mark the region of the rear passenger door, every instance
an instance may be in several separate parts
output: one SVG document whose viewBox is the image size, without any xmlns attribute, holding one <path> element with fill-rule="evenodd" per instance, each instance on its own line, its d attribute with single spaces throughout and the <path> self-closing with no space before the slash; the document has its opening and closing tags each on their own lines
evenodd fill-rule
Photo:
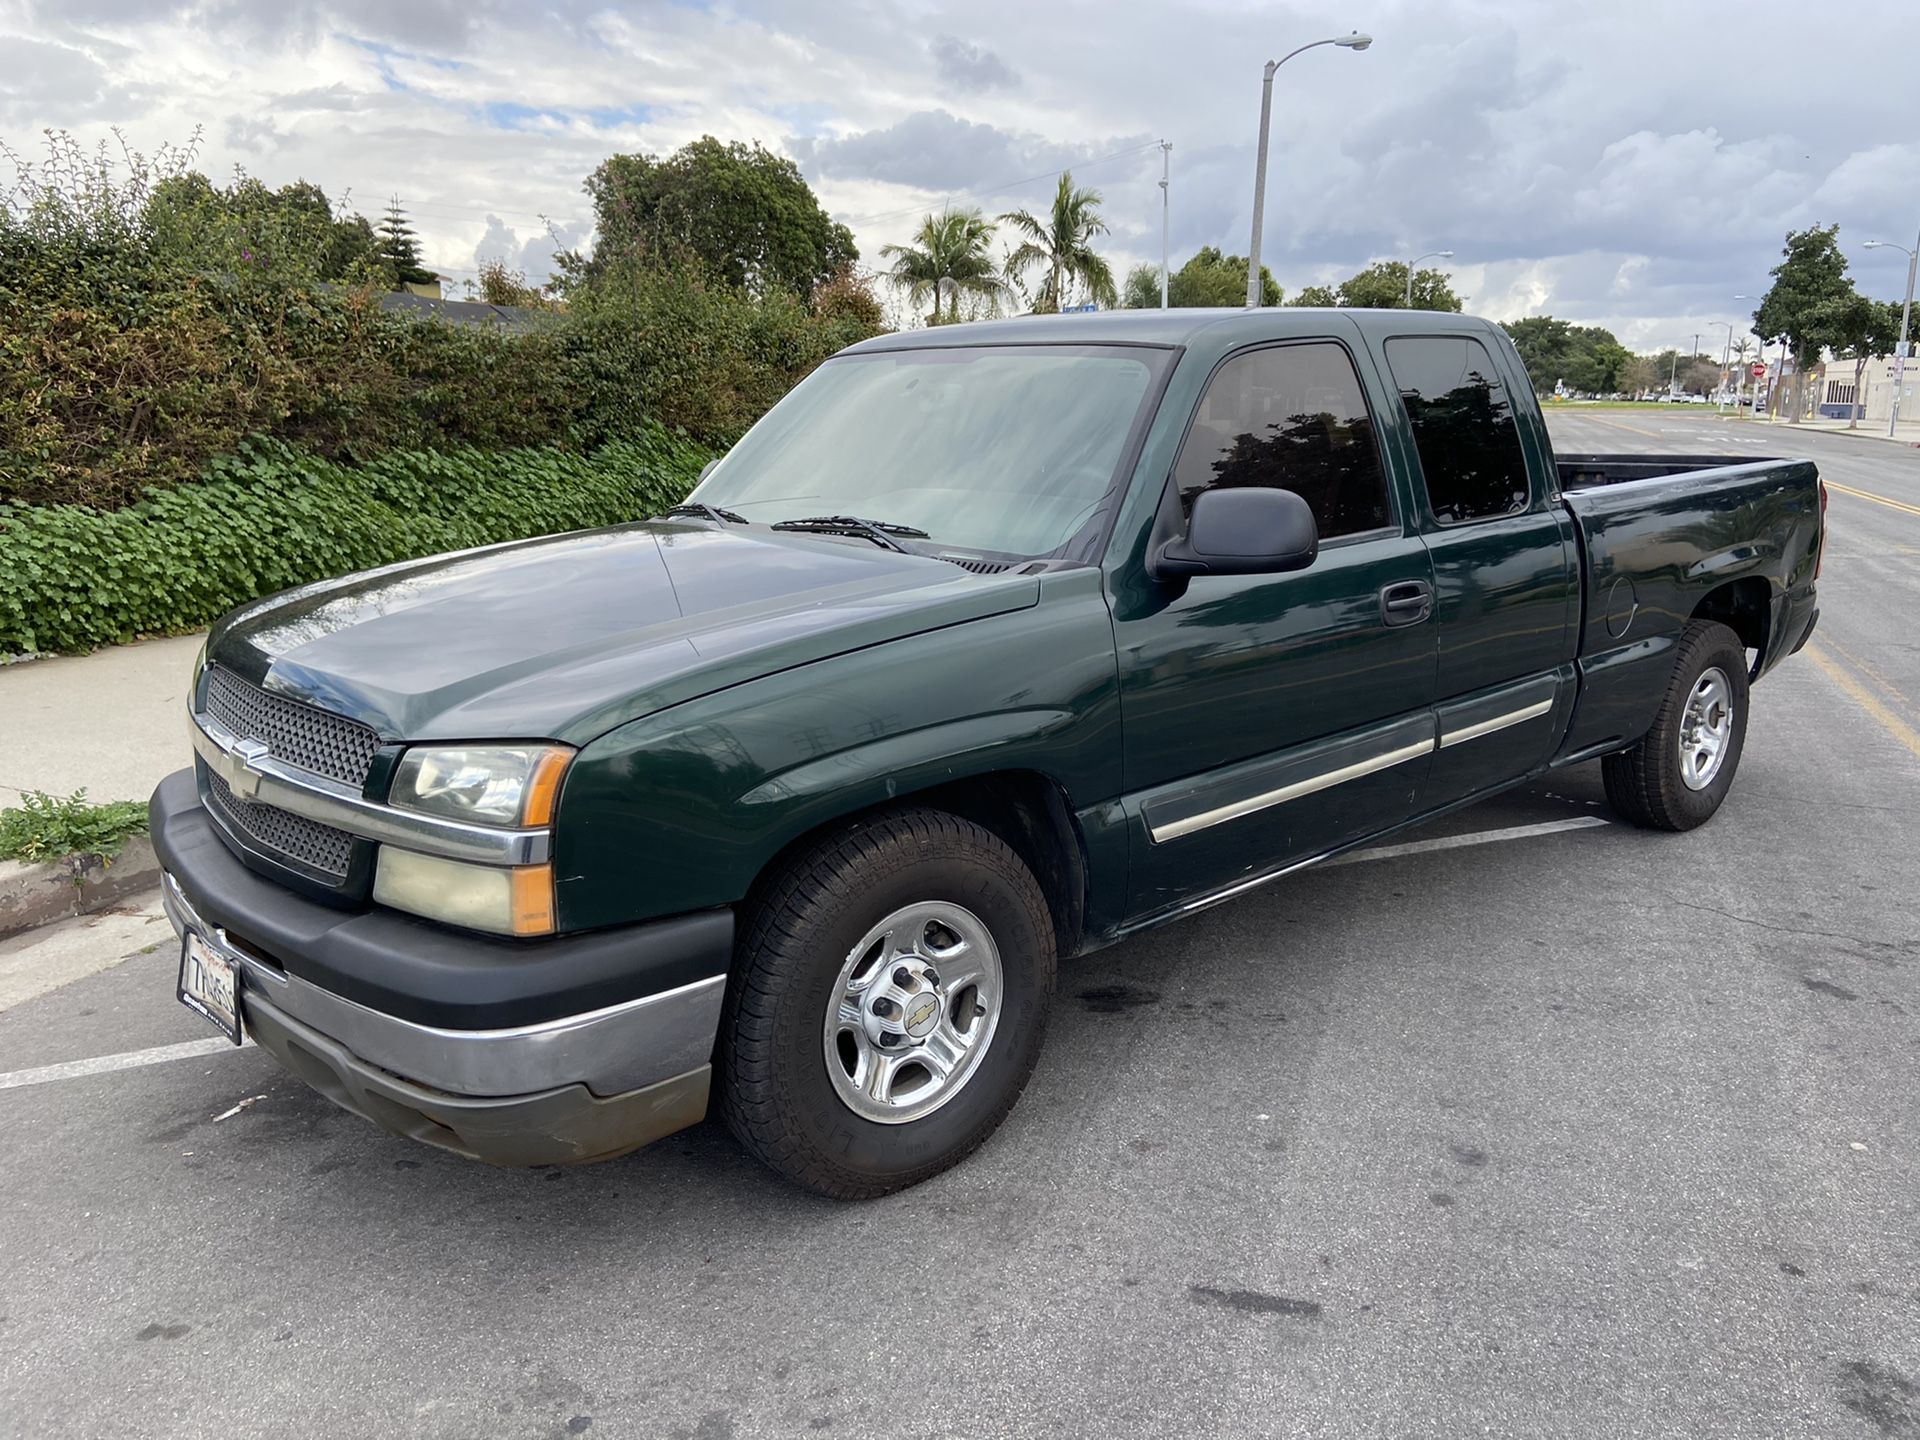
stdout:
<svg viewBox="0 0 1920 1440">
<path fill-rule="evenodd" d="M 1177 534 L 1199 493 L 1210 487 L 1261 486 L 1292 489 L 1310 503 L 1322 538 L 1311 566 L 1284 574 L 1196 577 L 1184 583 L 1120 587 L 1114 602 L 1133 880 L 1128 910 L 1142 918 L 1396 823 L 1410 814 L 1432 748 L 1434 649 L 1430 568 L 1425 546 L 1406 526 L 1352 353 L 1341 342 L 1319 339 L 1246 348 L 1224 358 L 1210 374 L 1175 460 L 1162 510 Z"/>
<path fill-rule="evenodd" d="M 1421 531 L 1433 563 L 1439 650 L 1436 695 L 1440 735 L 1421 808 L 1449 804 L 1544 766 L 1565 729 L 1574 694 L 1572 661 L 1580 602 L 1578 556 L 1570 518 L 1554 499 L 1547 481 L 1552 457 L 1536 455 L 1544 437 L 1523 433 L 1513 401 L 1513 387 L 1526 384 L 1483 339 L 1469 332 L 1399 335 L 1384 341 L 1384 355 L 1408 433 L 1422 509 Z"/>
</svg>

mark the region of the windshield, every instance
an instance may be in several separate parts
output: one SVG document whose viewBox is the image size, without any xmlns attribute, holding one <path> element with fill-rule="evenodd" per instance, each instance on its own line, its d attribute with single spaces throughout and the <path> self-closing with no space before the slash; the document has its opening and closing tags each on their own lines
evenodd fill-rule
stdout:
<svg viewBox="0 0 1920 1440">
<path fill-rule="evenodd" d="M 1055 553 L 1093 519 L 1116 484 L 1116 468 L 1166 352 L 1075 346 L 1010 346 L 908 350 L 839 357 L 820 367 L 757 423 L 695 490 L 692 500 L 737 512 L 756 524 L 828 515 L 852 516 L 925 530 L 920 548 L 954 546 L 1025 557 Z"/>
</svg>

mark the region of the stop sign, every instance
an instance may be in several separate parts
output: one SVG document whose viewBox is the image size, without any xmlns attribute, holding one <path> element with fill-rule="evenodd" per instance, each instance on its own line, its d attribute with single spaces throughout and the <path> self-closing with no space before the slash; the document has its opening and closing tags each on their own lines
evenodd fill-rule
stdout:
<svg viewBox="0 0 1920 1440">
<path fill-rule="evenodd" d="M 1769 366 L 1764 362 L 1757 361 L 1752 364 L 1751 369 L 1752 377 L 1756 379 L 1765 377 Z"/>
</svg>

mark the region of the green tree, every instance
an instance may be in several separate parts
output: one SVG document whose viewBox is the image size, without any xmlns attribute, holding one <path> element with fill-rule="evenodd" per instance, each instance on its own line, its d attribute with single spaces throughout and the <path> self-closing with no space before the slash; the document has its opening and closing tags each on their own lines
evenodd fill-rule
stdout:
<svg viewBox="0 0 1920 1440">
<path fill-rule="evenodd" d="M 1209 246 L 1201 249 L 1172 275 L 1169 287 L 1170 305 L 1183 308 L 1210 307 L 1244 307 L 1247 288 L 1247 256 L 1225 255 L 1217 248 Z M 1261 271 L 1262 305 L 1271 306 L 1282 304 L 1283 291 L 1263 264 Z"/>
<path fill-rule="evenodd" d="M 1406 308 L 1408 265 L 1403 262 L 1390 260 L 1376 262 L 1342 282 L 1338 288 L 1338 303 L 1344 307 L 1367 308 Z M 1450 288 L 1446 273 L 1433 269 L 1422 269 L 1413 274 L 1413 309 L 1459 312 L 1463 306 Z"/>
<path fill-rule="evenodd" d="M 1852 290 L 1847 263 L 1837 241 L 1838 225 L 1816 226 L 1786 235 L 1782 262 L 1772 270 L 1773 282 L 1754 314 L 1754 332 L 1764 343 L 1785 339 L 1794 356 L 1792 414 L 1800 414 L 1807 361 L 1833 340 L 1834 317 Z"/>
<path fill-rule="evenodd" d="M 1118 296 L 1111 268 L 1091 247 L 1093 238 L 1109 229 L 1099 215 L 1102 196 L 1098 190 L 1073 186 L 1071 172 L 1062 172 L 1049 210 L 1039 219 L 1026 210 L 1004 213 L 999 219 L 1024 238 L 1008 257 L 1006 269 L 1016 277 L 1039 265 L 1043 271 L 1033 307 L 1036 313 L 1057 313 L 1076 287 L 1082 287 L 1092 299 L 1108 307 L 1117 304 Z"/>
<path fill-rule="evenodd" d="M 932 297 L 929 325 L 942 324 L 941 298 L 944 290 L 948 298 L 947 320 L 957 320 L 959 301 L 963 295 L 997 300 L 1007 290 L 988 251 L 995 229 L 977 208 L 949 209 L 925 217 L 909 245 L 884 245 L 880 253 L 893 262 L 888 278 L 907 292 L 910 302 L 917 305 Z"/>
<path fill-rule="evenodd" d="M 1142 263 L 1130 268 L 1121 287 L 1119 307 L 1126 309 L 1147 309 L 1158 308 L 1160 304 L 1160 266 Z"/>
<path fill-rule="evenodd" d="M 1633 356 L 1605 327 L 1581 327 L 1564 320 L 1543 316 L 1502 323 L 1523 361 L 1536 391 L 1545 395 L 1562 382 L 1575 392 L 1609 394 L 1624 388 L 1622 376 Z"/>
<path fill-rule="evenodd" d="M 159 258 L 230 276 L 271 274 L 290 283 L 322 282 L 392 284 L 391 275 L 372 224 L 358 214 L 337 215 L 324 190 L 301 180 L 275 190 L 239 172 L 227 186 L 215 187 L 202 173 L 188 172 L 159 181 L 146 201 L 141 220 L 147 246 Z"/>
<path fill-rule="evenodd" d="M 1289 304 L 1301 307 L 1330 308 L 1339 304 L 1339 296 L 1335 289 L 1324 285 L 1315 284 L 1304 287 Z"/>
<path fill-rule="evenodd" d="M 392 201 L 378 229 L 378 246 L 381 257 L 391 269 L 396 287 L 429 284 L 435 279 L 434 274 L 422 265 L 417 239 L 396 196 Z"/>
<path fill-rule="evenodd" d="M 708 269 L 722 284 L 762 294 L 781 289 L 804 297 L 859 259 L 851 232 L 827 216 L 796 165 L 756 144 L 725 143 L 707 135 L 666 157 L 636 154 L 612 155 L 585 182 L 595 210 L 597 241 L 591 257 L 562 256 L 562 271 L 569 284 L 593 283 L 607 268 L 637 257 L 655 265 L 676 266 L 692 260 Z"/>
<path fill-rule="evenodd" d="M 1899 339 L 1900 307 L 1871 299 L 1849 288 L 1848 294 L 1835 303 L 1823 324 L 1836 359 L 1853 361 L 1856 405 L 1851 411 L 1848 429 L 1858 429 L 1864 369 L 1870 359 L 1891 354 Z"/>
</svg>

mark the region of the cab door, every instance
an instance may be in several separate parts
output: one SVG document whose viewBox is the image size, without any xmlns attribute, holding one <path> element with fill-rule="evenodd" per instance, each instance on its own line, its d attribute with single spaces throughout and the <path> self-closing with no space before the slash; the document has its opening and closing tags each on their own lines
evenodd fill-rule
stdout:
<svg viewBox="0 0 1920 1440">
<path fill-rule="evenodd" d="M 1411 811 L 1433 747 L 1436 640 L 1432 620 L 1433 574 L 1426 546 L 1408 527 L 1382 456 L 1378 429 L 1347 345 L 1318 339 L 1243 349 L 1220 362 L 1203 390 L 1167 482 L 1157 534 L 1179 535 L 1197 493 L 1216 485 L 1290 488 L 1308 501 L 1320 532 L 1320 550 L 1312 566 L 1290 573 L 1153 582 L 1134 573 L 1112 591 L 1121 696 L 1131 864 L 1130 918 L 1143 918 L 1252 880 L 1404 819 Z"/>
<path fill-rule="evenodd" d="M 1440 735 L 1420 808 L 1437 808 L 1514 780 L 1546 765 L 1567 725 L 1575 694 L 1573 661 L 1580 604 L 1579 558 L 1571 518 L 1551 493 L 1551 454 L 1540 455 L 1544 435 L 1523 434 L 1511 395 L 1525 382 L 1475 333 L 1391 335 L 1382 347 L 1411 443 L 1419 525 L 1433 564 L 1438 660 L 1435 699 Z"/>
</svg>

